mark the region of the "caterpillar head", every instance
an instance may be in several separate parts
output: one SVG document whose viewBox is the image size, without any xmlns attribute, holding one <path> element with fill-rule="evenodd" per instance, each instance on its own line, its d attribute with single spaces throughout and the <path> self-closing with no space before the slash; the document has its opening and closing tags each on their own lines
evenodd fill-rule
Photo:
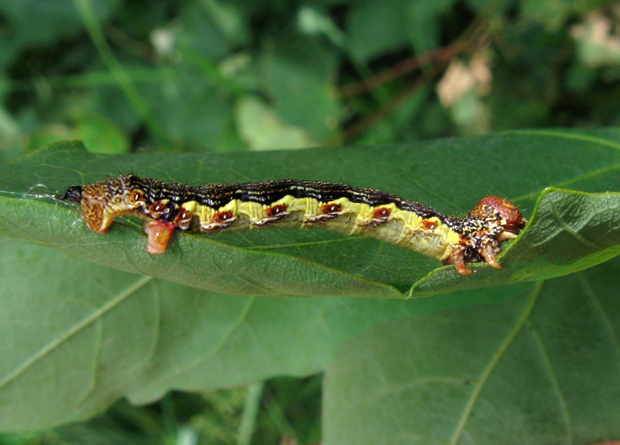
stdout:
<svg viewBox="0 0 620 445">
<path fill-rule="evenodd" d="M 144 192 L 133 184 L 131 174 L 117 178 L 111 178 L 106 181 L 84 186 L 85 187 L 75 186 L 69 187 L 63 195 L 58 197 L 59 199 L 80 202 L 83 215 L 88 227 L 98 233 L 105 233 L 116 217 L 124 214 L 137 215 L 146 205 Z"/>
</svg>

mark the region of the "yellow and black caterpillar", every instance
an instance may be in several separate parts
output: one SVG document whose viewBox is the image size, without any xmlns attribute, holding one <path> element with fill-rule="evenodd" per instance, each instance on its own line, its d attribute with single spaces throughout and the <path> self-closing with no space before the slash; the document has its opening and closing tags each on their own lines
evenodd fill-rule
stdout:
<svg viewBox="0 0 620 445">
<path fill-rule="evenodd" d="M 243 183 L 214 184 L 194 186 L 177 183 L 166 183 L 150 178 L 142 178 L 129 174 L 94 184 L 69 187 L 64 194 L 55 195 L 58 199 L 79 202 L 85 221 L 92 230 L 98 233 L 105 233 L 115 218 L 121 215 L 136 216 L 145 220 L 145 231 L 148 236 L 148 252 L 154 254 L 164 253 L 171 236 L 176 229 L 211 233 L 226 230 L 243 230 L 265 227 L 279 227 L 300 228 L 321 227 L 345 234 L 361 234 L 406 247 L 422 254 L 442 260 L 446 264 L 454 264 L 459 273 L 465 275 L 472 273 L 465 263 L 483 261 L 496 268 L 501 268 L 495 257 L 505 240 L 516 238 L 527 222 L 516 207 L 507 201 L 493 196 L 486 197 L 463 218 L 447 216 L 421 204 L 373 189 L 359 188 L 336 183 L 286 179 Z"/>
</svg>

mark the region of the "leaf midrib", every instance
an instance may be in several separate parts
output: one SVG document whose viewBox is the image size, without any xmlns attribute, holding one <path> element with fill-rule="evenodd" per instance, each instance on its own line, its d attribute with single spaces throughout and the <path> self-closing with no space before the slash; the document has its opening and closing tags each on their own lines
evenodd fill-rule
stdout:
<svg viewBox="0 0 620 445">
<path fill-rule="evenodd" d="M 504 356 L 529 318 L 541 292 L 543 282 L 541 282 L 534 288 L 530 297 L 526 303 L 520 317 L 513 328 L 505 338 L 498 349 L 492 356 L 490 361 L 485 368 L 479 378 L 469 399 L 464 408 L 455 430 L 449 442 L 450 445 L 456 445 L 459 441 L 474 407 L 483 389 L 501 360 Z"/>
</svg>

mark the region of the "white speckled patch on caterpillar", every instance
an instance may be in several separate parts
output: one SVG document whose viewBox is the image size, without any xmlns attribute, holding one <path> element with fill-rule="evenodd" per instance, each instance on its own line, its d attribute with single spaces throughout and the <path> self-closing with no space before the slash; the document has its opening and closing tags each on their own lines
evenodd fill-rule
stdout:
<svg viewBox="0 0 620 445">
<path fill-rule="evenodd" d="M 91 229 L 98 233 L 105 233 L 115 218 L 121 215 L 133 215 L 145 220 L 145 230 L 149 238 L 148 252 L 154 254 L 164 253 L 174 229 L 211 233 L 228 230 L 245 230 L 266 227 L 283 227 L 298 228 L 321 227 L 344 234 L 362 234 L 405 247 L 455 266 L 458 272 L 464 275 L 472 273 L 465 263 L 485 260 L 492 267 L 501 268 L 495 257 L 501 249 L 501 242 L 516 237 L 527 222 L 516 207 L 503 199 L 491 196 L 486 197 L 463 218 L 447 216 L 413 201 L 373 189 L 358 188 L 336 183 L 285 179 L 244 183 L 213 184 L 196 187 L 177 183 L 166 183 L 150 178 L 140 178 L 134 175 L 124 175 L 94 184 L 69 187 L 58 199 L 79 202 L 86 222 Z"/>
</svg>

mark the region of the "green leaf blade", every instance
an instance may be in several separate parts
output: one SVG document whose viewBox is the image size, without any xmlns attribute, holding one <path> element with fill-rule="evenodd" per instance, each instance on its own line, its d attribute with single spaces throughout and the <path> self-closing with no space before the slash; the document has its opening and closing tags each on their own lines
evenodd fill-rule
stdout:
<svg viewBox="0 0 620 445">
<path fill-rule="evenodd" d="M 600 132 L 531 132 L 430 142 L 422 144 L 368 148 L 319 149 L 262 153 L 103 156 L 85 152 L 78 144 L 61 143 L 4 167 L 0 181 L 2 214 L 0 234 L 54 246 L 79 257 L 130 272 L 138 272 L 198 288 L 240 294 L 283 296 L 335 295 L 386 298 L 429 296 L 456 290 L 553 277 L 595 265 L 616 255 L 617 194 L 585 195 L 545 191 L 550 186 L 570 186 L 585 192 L 620 189 L 616 168 L 620 165 L 619 132 L 607 130 Z M 269 230 L 211 235 L 177 234 L 165 255 L 155 257 L 145 252 L 146 240 L 137 221 L 119 219 L 104 237 L 91 232 L 80 222 L 77 208 L 50 201 L 30 199 L 25 194 L 36 184 L 44 184 L 48 191 L 61 191 L 71 185 L 90 183 L 127 172 L 198 185 L 213 182 L 236 182 L 287 177 L 331 181 L 381 189 L 429 205 L 446 214 L 462 215 L 485 195 L 498 195 L 518 205 L 531 220 L 529 226 L 500 259 L 505 268 L 499 272 L 485 265 L 473 265 L 477 273 L 467 277 L 459 276 L 453 267 L 442 267 L 439 262 L 406 249 L 361 236 L 348 237 L 318 229 L 306 231 Z M 563 202 L 561 219 L 553 212 Z M 549 223 L 559 231 L 556 235 L 549 234 Z M 532 218 L 536 197 L 542 193 Z M 564 221 L 571 222 L 563 228 L 555 227 Z M 567 156 L 576 161 L 566 164 Z"/>
<path fill-rule="evenodd" d="M 123 396 L 133 403 L 147 403 L 159 398 L 172 389 L 191 390 L 221 388 L 281 375 L 306 376 L 324 370 L 344 342 L 382 321 L 469 304 L 496 302 L 519 294 L 530 285 L 515 285 L 500 294 L 478 295 L 473 292 L 412 301 L 323 297 L 299 298 L 276 298 L 227 295 L 204 291 L 163 280 L 120 271 L 71 257 L 59 251 L 12 240 L 5 240 L 0 258 L 0 382 L 0 432 L 36 431 L 92 417 Z"/>
<path fill-rule="evenodd" d="M 620 429 L 620 341 L 618 337 L 620 314 L 615 283 L 620 269 L 620 263 L 617 259 L 583 272 L 542 283 L 520 297 L 498 305 L 470 307 L 438 314 L 426 315 L 385 322 L 347 343 L 325 373 L 324 444 L 382 444 L 386 436 L 393 444 L 464 443 L 597 443 L 617 436 Z"/>
</svg>

